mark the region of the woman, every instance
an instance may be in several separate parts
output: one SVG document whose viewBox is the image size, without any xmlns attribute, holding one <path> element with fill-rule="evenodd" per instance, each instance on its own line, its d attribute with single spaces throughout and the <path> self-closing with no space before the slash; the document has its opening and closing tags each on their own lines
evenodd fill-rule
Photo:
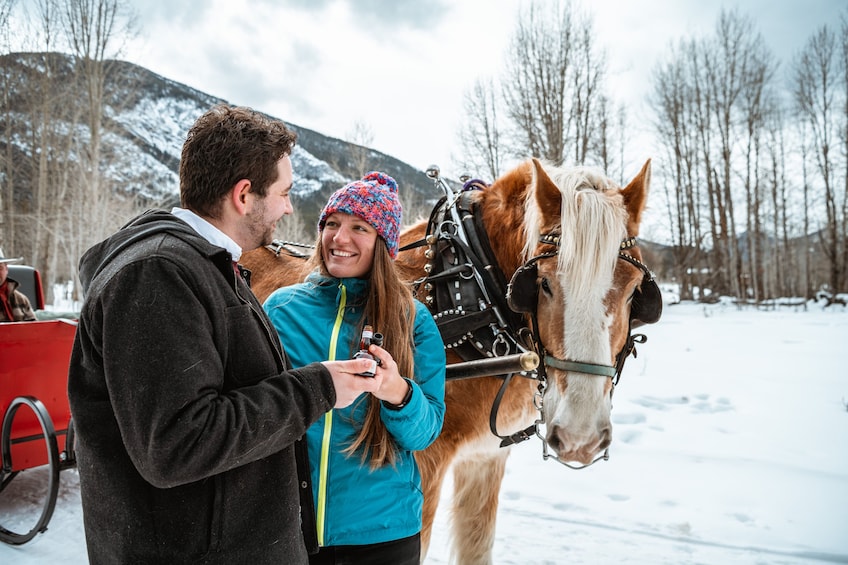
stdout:
<svg viewBox="0 0 848 565">
<path fill-rule="evenodd" d="M 275 291 L 264 306 L 296 368 L 316 360 L 352 358 L 358 351 L 365 325 L 384 336 L 382 347 L 374 344 L 365 347 L 379 362 L 373 377 L 380 383 L 377 391 L 360 397 L 351 407 L 329 412 L 306 431 L 315 507 L 319 553 L 310 557 L 310 564 L 358 563 L 396 565 L 419 563 L 423 500 L 420 477 L 413 453 L 430 445 L 438 435 L 443 424 L 445 360 L 443 344 L 435 324 L 426 307 L 414 299 L 395 269 L 402 212 L 395 180 L 383 173 L 373 172 L 333 193 L 318 221 L 319 238 L 311 261 L 314 268 L 304 283 Z"/>
</svg>

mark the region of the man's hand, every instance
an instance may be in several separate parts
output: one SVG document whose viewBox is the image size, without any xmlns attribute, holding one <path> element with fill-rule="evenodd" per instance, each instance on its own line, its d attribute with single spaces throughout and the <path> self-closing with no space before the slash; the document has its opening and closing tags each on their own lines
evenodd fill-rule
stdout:
<svg viewBox="0 0 848 565">
<path fill-rule="evenodd" d="M 354 402 L 358 396 L 364 392 L 375 392 L 381 387 L 383 377 L 376 369 L 376 361 L 368 359 L 356 359 L 341 361 L 326 361 L 321 363 L 330 371 L 337 397 L 334 408 L 345 408 Z M 366 377 L 359 376 L 355 374 L 369 371 L 377 373 L 374 377 Z"/>
</svg>

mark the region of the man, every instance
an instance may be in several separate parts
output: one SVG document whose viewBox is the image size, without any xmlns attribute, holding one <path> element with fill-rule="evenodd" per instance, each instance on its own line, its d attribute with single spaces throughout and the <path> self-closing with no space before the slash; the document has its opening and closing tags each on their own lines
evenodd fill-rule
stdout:
<svg viewBox="0 0 848 565">
<path fill-rule="evenodd" d="M 311 493 L 302 438 L 308 426 L 331 408 L 349 406 L 361 392 L 377 390 L 379 382 L 353 374 L 374 368 L 374 361 L 362 360 L 316 363 L 293 371 L 275 332 L 235 262 L 242 252 L 269 243 L 277 220 L 292 212 L 290 198 L 293 174 L 290 155 L 296 136 L 283 125 L 246 108 L 218 106 L 201 116 L 188 133 L 180 163 L 181 209 L 145 213 L 84 254 L 79 267 L 85 295 L 69 370 L 69 400 L 74 421 L 87 547 L 90 563 L 250 563 L 307 563 L 308 557 L 301 529 L 301 502 L 304 519 L 312 519 Z"/>
<path fill-rule="evenodd" d="M 23 258 L 7 258 L 4 253 L 2 248 L 0 248 L 0 322 L 5 322 L 28 321 L 37 320 L 29 300 L 24 294 L 17 289 L 19 283 L 13 279 L 8 278 L 8 263 L 18 263 Z"/>
</svg>

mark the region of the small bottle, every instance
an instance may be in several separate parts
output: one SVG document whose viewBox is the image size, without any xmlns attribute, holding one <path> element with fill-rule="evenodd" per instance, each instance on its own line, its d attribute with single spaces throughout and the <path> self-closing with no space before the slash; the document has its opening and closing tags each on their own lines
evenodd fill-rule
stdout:
<svg viewBox="0 0 848 565">
<path fill-rule="evenodd" d="M 373 327 L 370 325 L 365 325 L 362 331 L 359 350 L 353 357 L 355 359 L 360 359 L 362 358 L 374 360 L 374 356 L 369 353 L 368 349 L 375 335 L 373 331 Z M 372 377 L 376 374 L 372 371 L 368 371 L 361 373 L 357 373 L 358 376 Z M 382 342 L 382 334 L 376 334 L 380 340 Z"/>
<path fill-rule="evenodd" d="M 373 330 L 373 326 L 366 324 L 363 328 L 361 336 L 360 345 L 359 350 L 367 352 L 372 340 L 374 335 Z"/>
</svg>

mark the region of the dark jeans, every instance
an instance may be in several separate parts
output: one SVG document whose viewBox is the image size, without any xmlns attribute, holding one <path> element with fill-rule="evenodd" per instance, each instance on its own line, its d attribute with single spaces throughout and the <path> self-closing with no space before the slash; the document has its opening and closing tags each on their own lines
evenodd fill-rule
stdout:
<svg viewBox="0 0 848 565">
<path fill-rule="evenodd" d="M 310 565 L 419 565 L 421 548 L 420 533 L 410 537 L 388 542 L 366 545 L 351 545 L 322 547 L 317 554 L 308 556 Z"/>
</svg>

